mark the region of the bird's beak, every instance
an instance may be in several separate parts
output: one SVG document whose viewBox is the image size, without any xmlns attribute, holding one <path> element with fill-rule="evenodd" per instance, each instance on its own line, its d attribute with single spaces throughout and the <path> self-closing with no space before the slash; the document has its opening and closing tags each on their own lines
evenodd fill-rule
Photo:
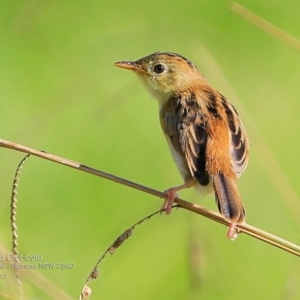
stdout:
<svg viewBox="0 0 300 300">
<path fill-rule="evenodd" d="M 147 72 L 143 69 L 141 65 L 133 61 L 119 61 L 121 62 L 116 62 L 114 65 L 121 68 L 131 70 L 135 72 L 147 74 Z"/>
</svg>

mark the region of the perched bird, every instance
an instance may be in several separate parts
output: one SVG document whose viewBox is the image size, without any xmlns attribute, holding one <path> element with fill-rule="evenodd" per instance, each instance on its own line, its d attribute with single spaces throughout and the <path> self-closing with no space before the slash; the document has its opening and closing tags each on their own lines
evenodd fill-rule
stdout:
<svg viewBox="0 0 300 300">
<path fill-rule="evenodd" d="M 234 238 L 236 234 L 236 225 L 245 223 L 245 212 L 237 186 L 237 180 L 247 165 L 249 149 L 246 133 L 236 109 L 223 95 L 210 85 L 208 81 L 191 61 L 178 54 L 170 52 L 155 52 L 136 61 L 122 61 L 115 63 L 115 66 L 134 71 L 152 95 L 158 100 L 160 123 L 173 158 L 184 180 L 184 184 L 169 189 L 164 192 L 168 195 L 163 207 L 168 215 L 171 211 L 173 202 L 177 195 L 176 192 L 189 187 L 195 186 L 198 191 L 205 193 L 214 191 L 218 209 L 230 226 L 227 234 L 228 238 Z"/>
</svg>

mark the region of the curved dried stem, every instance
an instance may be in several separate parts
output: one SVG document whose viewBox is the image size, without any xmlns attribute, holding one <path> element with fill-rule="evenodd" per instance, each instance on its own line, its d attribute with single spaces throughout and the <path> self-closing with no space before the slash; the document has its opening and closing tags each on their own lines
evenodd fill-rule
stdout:
<svg viewBox="0 0 300 300">
<path fill-rule="evenodd" d="M 139 184 L 110 174 L 61 157 L 37 150 L 15 143 L 0 139 L 0 147 L 7 148 L 26 153 L 45 159 L 94 175 L 101 177 L 106 179 L 141 191 L 155 196 L 164 199 L 168 196 L 162 192 L 156 190 Z M 281 249 L 297 256 L 300 256 L 300 246 L 299 246 L 270 233 L 245 223 L 244 225 L 238 225 L 237 227 L 239 231 L 260 240 L 270 244 Z M 174 202 L 180 205 L 180 207 L 203 216 L 221 224 L 228 226 L 228 224 L 219 213 L 212 211 L 196 204 L 191 203 L 177 197 Z"/>
<path fill-rule="evenodd" d="M 21 161 L 18 166 L 15 175 L 13 182 L 12 189 L 11 202 L 10 209 L 11 207 L 11 212 L 10 219 L 11 223 L 12 243 L 12 253 L 16 256 L 14 257 L 18 257 L 19 253 L 18 248 L 18 239 L 16 218 L 17 212 L 17 195 L 18 183 L 23 165 L 30 155 L 31 154 L 27 154 Z M 15 278 L 17 283 L 17 285 L 19 292 L 19 300 L 23 300 L 23 291 L 21 278 L 17 268 L 15 268 L 14 271 Z M 19 263 L 19 261 L 16 262 Z"/>
<path fill-rule="evenodd" d="M 98 268 L 99 264 L 103 261 L 107 254 L 109 253 L 113 255 L 116 249 L 120 247 L 132 234 L 134 229 L 139 225 L 140 225 L 144 222 L 147 221 L 157 214 L 161 214 L 161 213 L 166 210 L 164 209 L 155 212 L 145 217 L 137 222 L 129 228 L 122 233 L 107 249 L 98 260 L 94 267 L 87 278 L 80 295 L 79 300 L 89 299 L 92 291 L 88 284 L 90 280 L 94 280 L 97 278 L 99 273 Z M 173 205 L 172 208 L 179 207 L 179 205 Z"/>
</svg>

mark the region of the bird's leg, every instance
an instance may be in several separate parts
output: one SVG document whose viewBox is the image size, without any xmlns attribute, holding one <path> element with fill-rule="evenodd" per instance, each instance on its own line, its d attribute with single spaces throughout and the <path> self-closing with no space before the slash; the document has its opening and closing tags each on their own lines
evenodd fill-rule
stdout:
<svg viewBox="0 0 300 300">
<path fill-rule="evenodd" d="M 174 187 L 168 189 L 163 192 L 167 195 L 167 198 L 165 200 L 161 209 L 166 211 L 166 213 L 168 216 L 171 212 L 173 203 L 175 199 L 178 195 L 177 192 L 184 189 L 192 187 L 195 183 L 194 179 L 191 177 L 186 177 L 185 179 L 185 183 L 181 185 Z"/>
</svg>

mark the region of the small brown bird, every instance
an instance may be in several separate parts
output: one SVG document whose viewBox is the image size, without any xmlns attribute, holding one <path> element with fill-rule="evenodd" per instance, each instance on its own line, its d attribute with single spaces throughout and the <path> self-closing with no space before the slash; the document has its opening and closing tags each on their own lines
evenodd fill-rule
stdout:
<svg viewBox="0 0 300 300">
<path fill-rule="evenodd" d="M 152 95 L 159 101 L 159 113 L 161 126 L 173 158 L 184 180 L 184 184 L 166 190 L 168 197 L 163 206 L 168 215 L 171 211 L 173 202 L 177 195 L 177 191 L 194 186 L 201 192 L 205 194 L 214 190 L 216 202 L 219 210 L 225 219 L 230 224 L 227 236 L 232 239 L 236 236 L 236 225 L 245 223 L 245 212 L 237 186 L 237 180 L 247 165 L 249 149 L 246 133 L 235 107 L 220 93 L 213 88 L 192 62 L 179 54 L 168 52 L 157 52 L 135 61 L 122 61 L 115 63 L 115 66 L 134 71 Z"/>
</svg>

